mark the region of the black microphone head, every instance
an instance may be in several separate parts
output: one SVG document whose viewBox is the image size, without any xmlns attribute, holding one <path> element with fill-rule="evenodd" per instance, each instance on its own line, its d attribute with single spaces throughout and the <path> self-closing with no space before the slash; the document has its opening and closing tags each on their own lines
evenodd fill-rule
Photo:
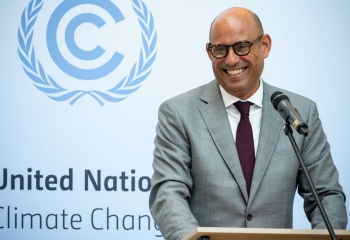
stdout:
<svg viewBox="0 0 350 240">
<path fill-rule="evenodd" d="M 289 98 L 283 93 L 279 91 L 277 91 L 272 94 L 270 99 L 272 104 L 277 111 L 279 109 L 277 108 L 279 104 L 282 100 L 288 100 L 289 102 Z"/>
</svg>

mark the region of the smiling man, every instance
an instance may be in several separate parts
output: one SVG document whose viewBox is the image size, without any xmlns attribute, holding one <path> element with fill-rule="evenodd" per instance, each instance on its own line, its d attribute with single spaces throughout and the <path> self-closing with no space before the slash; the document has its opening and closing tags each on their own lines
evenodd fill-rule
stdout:
<svg viewBox="0 0 350 240">
<path fill-rule="evenodd" d="M 311 130 L 307 138 L 301 135 L 295 135 L 297 144 L 330 220 L 335 229 L 345 229 L 347 224 L 344 193 L 338 182 L 338 173 L 333 163 L 328 142 L 323 131 L 315 103 L 304 97 L 272 86 L 261 80 L 261 76 L 264 66 L 264 59 L 268 57 L 271 47 L 271 37 L 264 33 L 259 18 L 252 12 L 243 8 L 230 8 L 213 20 L 206 49 L 212 64 L 215 80 L 205 85 L 165 101 L 159 108 L 159 119 L 156 132 L 153 167 L 154 171 L 150 196 L 150 210 L 165 239 L 180 239 L 198 226 L 274 228 L 293 228 L 293 205 L 296 189 L 305 202 L 304 210 L 313 228 L 326 228 L 313 197 L 305 176 L 300 170 L 298 161 L 288 139 L 283 132 L 284 121 L 270 103 L 270 96 L 276 91 L 283 91 L 298 110 Z"/>
<path fill-rule="evenodd" d="M 264 66 L 264 58 L 268 57 L 271 47 L 271 40 L 269 35 L 263 34 L 263 30 L 259 19 L 251 12 L 245 9 L 237 8 L 233 8 L 221 13 L 214 21 L 211 28 L 209 37 L 210 43 L 207 44 L 207 53 L 212 62 L 214 74 L 219 84 L 230 94 L 244 100 L 252 96 L 257 90 L 260 84 L 260 79 Z M 228 47 L 229 44 L 233 47 Z"/>
</svg>

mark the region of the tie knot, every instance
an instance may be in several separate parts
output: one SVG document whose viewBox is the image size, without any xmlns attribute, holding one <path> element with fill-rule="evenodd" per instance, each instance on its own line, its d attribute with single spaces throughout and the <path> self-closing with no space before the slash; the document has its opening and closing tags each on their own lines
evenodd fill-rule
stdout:
<svg viewBox="0 0 350 240">
<path fill-rule="evenodd" d="M 247 101 L 245 102 L 239 101 L 233 104 L 238 110 L 241 114 L 242 115 L 246 115 L 250 116 L 249 115 L 250 106 L 254 104 L 252 103 Z"/>
</svg>

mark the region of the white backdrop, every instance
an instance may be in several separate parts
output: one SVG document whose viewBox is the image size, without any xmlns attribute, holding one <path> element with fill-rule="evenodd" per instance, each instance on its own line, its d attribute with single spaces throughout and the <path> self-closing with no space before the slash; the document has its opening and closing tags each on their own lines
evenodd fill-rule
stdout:
<svg viewBox="0 0 350 240">
<path fill-rule="evenodd" d="M 62 14 L 57 30 L 57 39 L 59 51 L 68 62 L 77 67 L 88 70 L 103 66 L 117 51 L 124 55 L 120 65 L 97 79 L 82 80 L 68 74 L 54 63 L 57 56 L 50 54 L 47 45 L 47 25 L 58 6 L 68 5 L 69 0 L 34 1 L 32 6 L 30 0 L 0 1 L 1 44 L 0 49 L 0 110 L 0 235 L 10 239 L 161 239 L 148 210 L 149 180 L 152 174 L 152 156 L 158 107 L 164 100 L 213 80 L 213 74 L 205 50 L 210 24 L 214 17 L 226 8 L 233 6 L 246 7 L 257 13 L 261 19 L 265 32 L 271 35 L 273 43 L 272 50 L 265 64 L 263 79 L 273 85 L 293 91 L 316 101 L 324 128 L 329 140 L 333 157 L 340 174 L 340 181 L 346 194 L 350 195 L 350 183 L 348 154 L 350 129 L 346 127 L 350 115 L 346 108 L 347 96 L 350 85 L 347 75 L 350 51 L 350 19 L 349 14 L 350 2 L 346 0 L 280 1 L 238 0 L 234 1 L 180 0 L 174 1 L 144 0 L 144 6 L 135 0 L 134 6 L 145 11 L 138 14 L 133 8 L 133 0 L 77 0 L 78 6 L 57 12 Z M 90 23 L 78 25 L 74 35 L 65 35 L 70 22 L 82 13 L 91 13 L 105 21 L 105 25 L 99 28 Z M 82 50 L 89 51 L 99 46 L 104 49 L 104 54 L 95 60 L 82 60 L 72 54 L 66 45 L 74 43 Z M 107 91 L 120 83 L 124 76 L 132 76 L 132 68 L 135 63 L 140 66 L 129 87 L 124 85 L 119 88 L 127 98 L 118 102 L 111 102 L 107 95 L 117 99 L 117 94 Z M 302 200 L 298 195 L 295 200 L 294 217 L 294 228 L 311 228 L 302 208 Z M 116 5 L 120 10 L 125 20 L 116 23 L 109 11 L 115 10 Z M 101 189 L 96 191 L 90 177 L 97 181 L 99 171 L 101 176 Z M 105 9 L 95 6 L 107 1 L 114 6 Z M 57 101 L 49 97 L 67 96 L 67 100 Z M 150 71 L 149 75 L 136 85 L 136 80 Z M 22 16 L 25 9 L 32 9 L 32 14 Z M 72 99 L 86 92 L 71 106 Z M 25 214 L 35 215 L 31 227 L 31 217 Z M 151 14 L 154 19 L 154 30 L 150 18 Z M 103 107 L 91 94 L 103 102 Z M 23 189 L 19 186 L 23 176 Z M 73 36 L 74 41 L 65 39 Z M 49 36 L 49 41 L 56 40 Z"/>
</svg>

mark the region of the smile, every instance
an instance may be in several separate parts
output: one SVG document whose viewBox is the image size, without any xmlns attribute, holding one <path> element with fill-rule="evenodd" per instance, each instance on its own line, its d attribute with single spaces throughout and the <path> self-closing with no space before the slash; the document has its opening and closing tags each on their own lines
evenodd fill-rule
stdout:
<svg viewBox="0 0 350 240">
<path fill-rule="evenodd" d="M 247 67 L 243 67 L 245 68 L 241 68 L 232 70 L 227 69 L 223 71 L 227 72 L 226 73 L 232 76 L 237 75 L 243 72 L 247 69 Z"/>
</svg>

